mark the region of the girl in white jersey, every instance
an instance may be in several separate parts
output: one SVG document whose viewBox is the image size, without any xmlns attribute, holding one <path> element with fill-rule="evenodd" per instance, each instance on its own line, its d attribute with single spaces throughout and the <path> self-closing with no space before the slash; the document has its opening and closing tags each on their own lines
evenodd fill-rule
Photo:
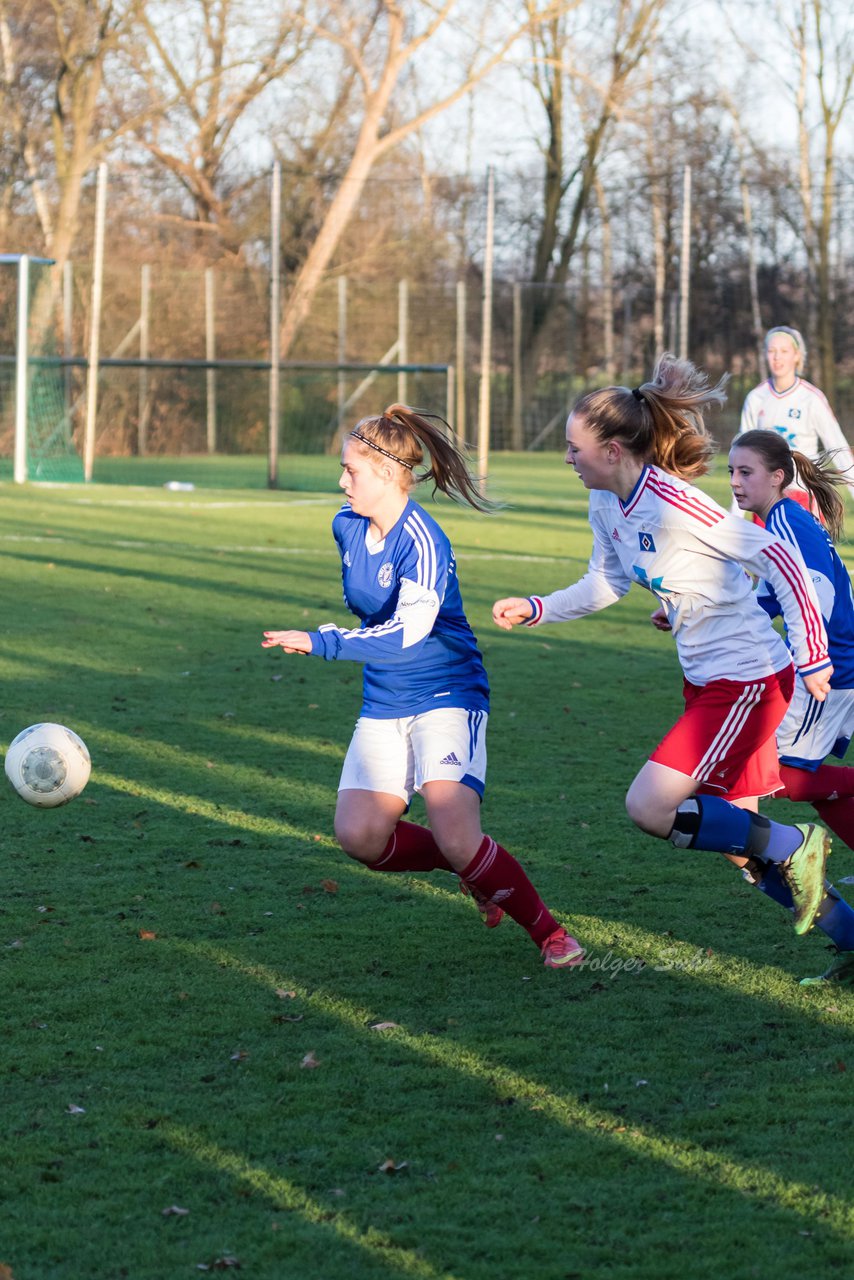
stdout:
<svg viewBox="0 0 854 1280">
<path fill-rule="evenodd" d="M 451 544 L 432 516 L 412 500 L 416 469 L 429 454 L 430 469 L 418 478 L 480 510 L 487 509 L 441 419 L 395 404 L 381 415 L 362 419 L 343 444 L 341 487 L 348 501 L 332 522 L 341 557 L 345 603 L 362 621 L 354 630 L 326 624 L 316 631 L 276 630 L 264 632 L 263 647 L 364 664 L 363 707 L 342 768 L 334 833 L 345 852 L 371 869 L 384 872 L 450 871 L 459 876 L 461 889 L 474 898 L 489 928 L 498 924 L 506 912 L 530 934 L 549 968 L 567 967 L 583 962 L 582 946 L 552 916 L 517 860 L 480 829 L 480 806 L 485 781 L 488 684 L 476 641 L 464 614 Z M 423 796 L 430 829 L 402 819 L 416 790 Z"/>
<path fill-rule="evenodd" d="M 684 674 L 685 711 L 631 784 L 626 800 L 628 814 L 642 830 L 681 847 L 733 853 L 778 865 L 793 898 L 796 932 L 805 933 L 812 925 L 824 895 L 824 868 L 830 842 L 822 827 L 779 825 L 734 803 L 780 789 L 774 734 L 791 698 L 794 676 L 790 655 L 754 597 L 747 573 L 771 581 L 783 608 L 796 661 L 806 687 L 819 702 L 825 698 L 832 672 L 818 600 L 799 552 L 758 527 L 730 515 L 689 482 L 706 471 L 714 447 L 701 416 L 706 406 L 724 400 L 723 384 L 713 387 L 691 363 L 663 356 L 651 380 L 634 389 L 614 387 L 589 393 L 577 403 L 567 423 L 567 459 L 591 493 L 589 515 L 595 541 L 587 573 L 578 583 L 547 596 L 502 598 L 493 607 L 494 622 L 503 629 L 574 619 L 618 601 L 635 582 L 653 593 L 666 612 Z"/>
<path fill-rule="evenodd" d="M 792 449 L 816 462 L 823 453 L 828 454 L 850 490 L 854 493 L 854 456 L 823 392 L 802 377 L 806 356 L 806 348 L 801 334 L 794 328 L 779 326 L 768 331 L 765 340 L 765 351 L 770 377 L 749 393 L 743 406 L 738 434 L 755 429 L 773 430 L 780 434 Z M 809 495 L 797 472 L 785 496 L 810 509 Z"/>
</svg>

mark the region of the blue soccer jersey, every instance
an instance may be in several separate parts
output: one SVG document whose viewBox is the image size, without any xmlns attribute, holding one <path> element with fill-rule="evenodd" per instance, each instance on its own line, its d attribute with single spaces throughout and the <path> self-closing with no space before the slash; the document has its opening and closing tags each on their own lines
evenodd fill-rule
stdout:
<svg viewBox="0 0 854 1280">
<path fill-rule="evenodd" d="M 444 706 L 488 711 L 489 685 L 475 637 L 465 617 L 451 543 L 436 521 L 410 499 L 396 524 L 380 543 L 369 542 L 369 518 L 355 514 L 347 505 L 333 519 L 333 533 L 341 555 L 344 597 L 347 607 L 362 620 L 362 627 L 348 630 L 329 623 L 310 633 L 312 653 L 328 660 L 351 660 L 364 663 L 362 715 L 377 718 L 395 718 L 418 714 Z"/>
<path fill-rule="evenodd" d="M 828 651 L 834 670 L 831 680 L 831 688 L 854 688 L 854 599 L 849 575 L 826 530 L 812 515 L 796 502 L 784 497 L 772 507 L 766 520 L 766 528 L 781 540 L 799 548 L 815 587 L 828 638 Z M 758 601 L 772 618 L 783 614 L 775 592 L 769 582 L 761 581 L 758 590 Z"/>
</svg>

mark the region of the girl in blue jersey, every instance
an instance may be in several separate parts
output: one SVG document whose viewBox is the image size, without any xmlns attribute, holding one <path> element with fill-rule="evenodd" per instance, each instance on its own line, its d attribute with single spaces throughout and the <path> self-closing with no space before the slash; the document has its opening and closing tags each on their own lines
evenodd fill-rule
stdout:
<svg viewBox="0 0 854 1280">
<path fill-rule="evenodd" d="M 484 791 L 489 687 L 482 659 L 464 612 L 451 544 L 434 518 L 410 497 L 417 482 L 430 479 L 435 489 L 481 510 L 487 509 L 441 419 L 395 403 L 378 416 L 362 419 L 343 444 L 340 485 L 348 501 L 333 519 L 333 534 L 341 556 L 345 604 L 362 622 L 352 630 L 329 623 L 312 632 L 280 630 L 264 632 L 263 648 L 279 646 L 287 653 L 361 662 L 364 668 L 362 709 L 342 769 L 335 819 L 335 835 L 345 852 L 371 869 L 390 872 L 445 870 L 458 874 L 462 890 L 473 897 L 490 928 L 507 913 L 523 927 L 539 947 L 546 967 L 566 967 L 583 962 L 583 949 L 551 915 L 517 860 L 480 829 L 480 803 Z M 403 820 L 414 792 L 422 794 L 430 829 Z M 431 462 L 426 473 L 415 476 L 427 453 Z"/>
<path fill-rule="evenodd" d="M 650 380 L 635 388 L 613 387 L 588 393 L 577 403 L 567 423 L 567 459 L 591 493 L 589 516 L 594 538 L 588 571 L 580 581 L 548 596 L 511 597 L 495 602 L 492 617 L 501 628 L 575 619 L 618 601 L 635 582 L 653 593 L 664 610 L 684 673 L 685 710 L 632 782 L 625 801 L 629 815 L 640 828 L 679 847 L 741 854 L 778 867 L 795 903 L 795 930 L 802 934 L 812 926 L 824 896 L 824 866 L 830 842 L 821 827 L 775 824 L 741 804 L 780 787 L 774 735 L 791 697 L 794 678 L 791 657 L 754 599 L 745 570 L 772 581 L 786 610 L 786 618 L 803 682 L 819 702 L 824 698 L 832 671 L 818 601 L 799 552 L 758 527 L 727 513 L 689 481 L 705 472 L 714 447 L 703 421 L 703 409 L 724 399 L 722 383 L 714 388 L 690 362 L 663 355 Z"/>
<path fill-rule="evenodd" d="M 753 429 L 735 436 L 728 460 L 732 492 L 740 510 L 758 515 L 769 531 L 781 540 L 799 548 L 816 588 L 828 638 L 828 651 L 833 667 L 829 693 L 823 702 L 813 699 L 801 680 L 797 680 L 792 701 L 776 735 L 783 789 L 776 796 L 811 803 L 825 823 L 854 849 L 854 768 L 824 763 L 827 756 L 844 757 L 854 732 L 854 598 L 849 575 L 832 541 L 842 533 L 844 506 L 837 489 L 846 480 L 833 468 L 792 449 L 782 435 L 770 429 Z M 854 912 L 829 884 L 815 922 L 832 940 L 838 953 L 825 974 L 803 980 L 807 985 L 822 981 L 854 984 Z M 791 908 L 791 895 L 774 868 L 764 869 L 754 864 L 747 869 L 750 880 L 776 901 Z M 760 580 L 756 599 L 772 619 L 783 614 L 772 584 Z M 825 525 L 787 494 L 796 476 Z"/>
</svg>

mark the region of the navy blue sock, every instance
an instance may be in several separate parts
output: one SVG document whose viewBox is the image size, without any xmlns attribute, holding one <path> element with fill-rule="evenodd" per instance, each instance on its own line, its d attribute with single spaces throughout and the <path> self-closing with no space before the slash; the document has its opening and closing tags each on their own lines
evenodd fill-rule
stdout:
<svg viewBox="0 0 854 1280">
<path fill-rule="evenodd" d="M 692 797 L 679 806 L 673 828 L 669 837 L 675 846 L 728 853 L 744 854 L 773 862 L 784 862 L 802 843 L 803 837 L 800 829 L 773 822 L 763 816 L 738 807 L 720 797 L 703 795 Z"/>
<path fill-rule="evenodd" d="M 828 891 L 819 907 L 815 925 L 827 935 L 840 951 L 854 951 L 854 909 L 843 899 L 837 896 L 835 890 L 830 891 L 832 887 L 828 885 Z M 757 887 L 767 896 L 785 908 L 791 910 L 792 906 L 792 896 L 777 867 L 772 865 L 762 869 L 762 874 Z"/>
</svg>

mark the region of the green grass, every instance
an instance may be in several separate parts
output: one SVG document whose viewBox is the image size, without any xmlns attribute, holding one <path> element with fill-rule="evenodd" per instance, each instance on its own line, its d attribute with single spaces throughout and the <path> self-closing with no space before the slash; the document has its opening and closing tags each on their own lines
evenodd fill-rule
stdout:
<svg viewBox="0 0 854 1280">
<path fill-rule="evenodd" d="M 786 918 L 713 854 L 679 852 L 636 832 L 623 812 L 627 784 L 679 710 L 681 682 L 671 642 L 647 625 L 652 600 L 638 591 L 609 611 L 569 626 L 507 635 L 491 627 L 488 610 L 496 595 L 555 589 L 582 571 L 590 547 L 584 491 L 556 456 L 495 459 L 495 491 L 512 505 L 490 518 L 442 505 L 441 519 L 455 541 L 465 599 L 494 685 L 485 827 L 522 859 L 550 906 L 587 945 L 592 964 L 576 972 L 545 971 L 532 944 L 510 920 L 489 933 L 449 877 L 377 876 L 347 861 L 330 836 L 338 770 L 359 704 L 360 671 L 261 651 L 261 630 L 344 618 L 328 522 L 337 506 L 335 459 L 308 459 L 295 489 L 273 494 L 217 459 L 217 488 L 182 494 L 141 487 L 0 488 L 0 573 L 4 607 L 0 740 L 41 718 L 67 722 L 87 740 L 95 767 L 85 795 L 59 811 L 30 810 L 9 791 L 0 797 L 3 1118 L 0 1259 L 15 1280 L 161 1280 L 231 1270 L 258 1279 L 563 1280 L 567 1278 L 847 1277 L 854 1267 L 846 1102 L 854 1059 L 854 1000 L 849 993 L 798 988 L 797 978 L 824 968 L 823 934 L 797 940 Z M 854 874 L 850 851 L 834 853 L 835 877 Z M 205 483 L 205 466 L 192 473 L 159 476 Z M 778 801 L 774 816 L 805 815 Z M 724 497 L 721 473 L 708 486 Z"/>
</svg>

